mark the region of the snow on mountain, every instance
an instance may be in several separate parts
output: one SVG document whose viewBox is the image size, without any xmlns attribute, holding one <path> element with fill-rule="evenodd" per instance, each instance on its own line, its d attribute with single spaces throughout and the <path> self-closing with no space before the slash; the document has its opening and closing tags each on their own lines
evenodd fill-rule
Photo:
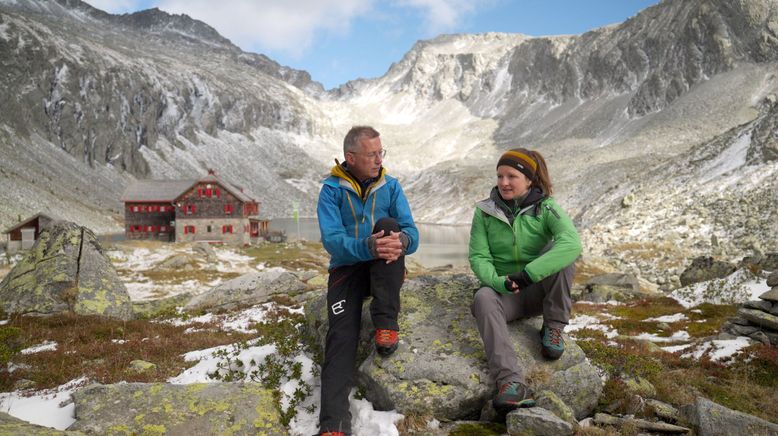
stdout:
<svg viewBox="0 0 778 436">
<path fill-rule="evenodd" d="M 382 77 L 370 80 L 357 79 L 327 93 L 305 72 L 284 67 L 262 55 L 243 52 L 204 23 L 155 10 L 120 16 L 103 13 L 77 0 L 0 0 L 0 95 L 8 106 L 0 115 L 0 153 L 0 203 L 0 224 L 6 225 L 43 207 L 94 226 L 97 230 L 116 229 L 121 220 L 119 194 L 132 178 L 195 178 L 211 168 L 259 199 L 267 216 L 289 216 L 292 203 L 300 203 L 302 216 L 313 216 L 320 181 L 336 158 L 342 159 L 342 136 L 354 124 L 375 124 L 388 151 L 385 166 L 404 183 L 418 222 L 469 223 L 474 202 L 486 196 L 494 181 L 494 164 L 502 151 L 519 145 L 538 149 L 546 156 L 555 184 L 555 195 L 585 231 L 594 252 L 605 253 L 619 238 L 669 238 L 675 230 L 693 233 L 690 250 L 710 250 L 708 229 L 740 253 L 754 248 L 744 238 L 735 238 L 737 218 L 721 219 L 703 211 L 739 196 L 748 199 L 758 217 L 774 217 L 775 184 L 770 181 L 778 154 L 775 143 L 778 47 L 778 5 L 773 0 L 665 0 L 624 22 L 577 35 L 534 37 L 516 34 L 445 35 L 418 43 Z M 666 226 L 679 213 L 693 228 Z M 758 219 L 757 240 L 771 230 L 769 222 Z M 621 207 L 624 197 L 631 196 L 642 207 Z"/>
</svg>

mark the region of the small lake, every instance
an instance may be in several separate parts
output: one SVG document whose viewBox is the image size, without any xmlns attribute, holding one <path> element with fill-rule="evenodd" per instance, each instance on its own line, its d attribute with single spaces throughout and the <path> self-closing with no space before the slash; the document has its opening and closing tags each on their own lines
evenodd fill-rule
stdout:
<svg viewBox="0 0 778 436">
<path fill-rule="evenodd" d="M 430 268 L 450 264 L 456 266 L 464 266 L 469 264 L 467 260 L 470 225 L 447 225 L 417 224 L 420 234 L 420 246 L 416 253 L 410 256 L 426 268 Z M 317 218 L 299 218 L 299 225 L 291 218 L 276 218 L 271 220 L 269 226 L 269 230 L 281 230 L 285 231 L 289 240 L 303 239 L 310 241 L 320 241 L 320 236 Z"/>
</svg>

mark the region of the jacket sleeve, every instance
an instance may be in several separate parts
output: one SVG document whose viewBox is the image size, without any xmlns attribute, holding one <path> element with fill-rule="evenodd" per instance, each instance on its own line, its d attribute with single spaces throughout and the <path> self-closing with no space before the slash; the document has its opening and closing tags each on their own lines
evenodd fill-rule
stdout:
<svg viewBox="0 0 778 436">
<path fill-rule="evenodd" d="M 542 203 L 543 217 L 546 227 L 551 234 L 554 240 L 553 248 L 525 266 L 525 270 L 530 278 L 535 283 L 561 270 L 575 261 L 581 253 L 582 247 L 579 235 L 570 217 L 550 198 Z"/>
<path fill-rule="evenodd" d="M 409 239 L 409 243 L 406 249 L 405 255 L 409 255 L 415 252 L 419 245 L 419 232 L 414 222 L 408 201 L 399 183 L 395 182 L 395 188 L 392 194 L 393 195 L 390 212 L 390 216 L 394 217 L 397 221 L 400 227 L 401 231 L 407 235 Z"/>
<path fill-rule="evenodd" d="M 470 234 L 469 247 L 469 261 L 471 268 L 481 283 L 503 294 L 511 294 L 506 288 L 504 282 L 505 278 L 498 275 L 495 268 L 492 255 L 489 248 L 485 219 L 480 210 L 476 208 L 472 222 Z"/>
<path fill-rule="evenodd" d="M 367 239 L 370 235 L 358 239 L 352 236 L 347 235 L 346 229 L 343 223 L 340 211 L 338 188 L 324 184 L 320 192 L 317 208 L 317 214 L 323 246 L 332 257 L 342 260 L 344 264 L 351 264 L 371 260 L 373 257 L 367 243 Z"/>
</svg>

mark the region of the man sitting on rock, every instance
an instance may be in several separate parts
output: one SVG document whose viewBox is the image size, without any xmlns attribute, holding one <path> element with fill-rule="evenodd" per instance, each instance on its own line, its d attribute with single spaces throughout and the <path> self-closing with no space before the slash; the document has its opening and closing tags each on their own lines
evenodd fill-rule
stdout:
<svg viewBox="0 0 778 436">
<path fill-rule="evenodd" d="M 319 196 L 317 212 L 322 242 L 330 257 L 327 301 L 329 329 L 326 337 L 325 354 L 321 378 L 321 393 L 320 430 L 322 435 L 341 435 L 351 433 L 351 423 L 348 396 L 354 381 L 355 363 L 359 338 L 363 300 L 371 295 L 370 313 L 376 330 L 374 339 L 377 352 L 383 356 L 391 355 L 398 347 L 398 315 L 400 308 L 400 291 L 405 275 L 404 255 L 414 253 L 419 243 L 419 235 L 414 223 L 408 202 L 397 180 L 387 175 L 382 163 L 385 153 L 378 132 L 370 126 L 356 126 L 349 131 L 344 140 L 344 164 L 337 161 L 329 177 L 325 179 Z"/>
</svg>

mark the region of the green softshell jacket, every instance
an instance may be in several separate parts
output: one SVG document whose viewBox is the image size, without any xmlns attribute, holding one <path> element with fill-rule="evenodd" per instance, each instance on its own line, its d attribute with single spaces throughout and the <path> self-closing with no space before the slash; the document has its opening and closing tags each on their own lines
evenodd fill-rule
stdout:
<svg viewBox="0 0 778 436">
<path fill-rule="evenodd" d="M 477 203 L 471 227 L 469 246 L 469 260 L 472 270 L 483 285 L 490 287 L 501 293 L 510 294 L 504 282 L 507 275 L 525 270 L 532 282 L 536 283 L 570 265 L 580 255 L 582 248 L 578 233 L 571 219 L 556 203 L 550 196 L 533 205 L 526 207 L 519 212 L 511 225 L 503 211 L 499 209 L 493 200 L 487 199 Z M 553 245 L 550 250 L 544 251 L 549 245 Z"/>
</svg>

